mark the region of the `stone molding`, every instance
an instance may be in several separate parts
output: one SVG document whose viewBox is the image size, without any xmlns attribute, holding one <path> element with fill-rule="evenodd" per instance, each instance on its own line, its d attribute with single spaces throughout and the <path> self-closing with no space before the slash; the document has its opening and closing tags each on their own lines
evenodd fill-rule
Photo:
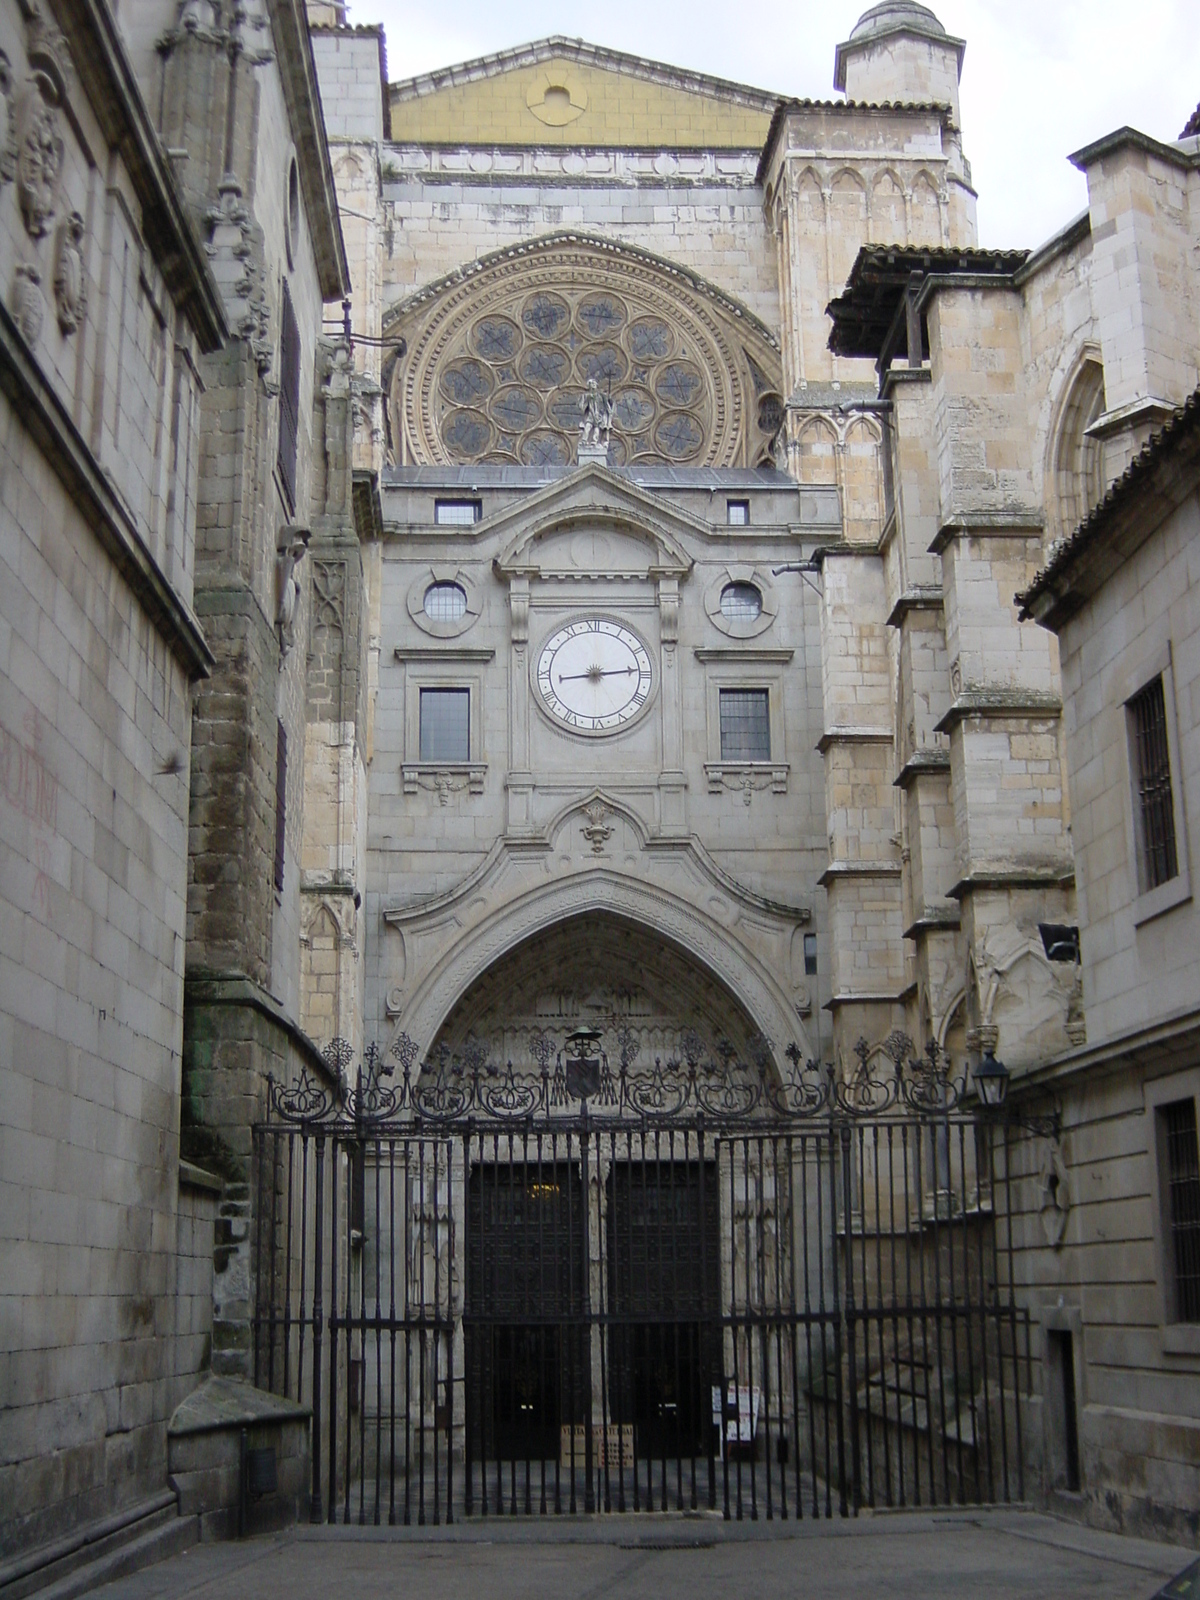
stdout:
<svg viewBox="0 0 1200 1600">
<path fill-rule="evenodd" d="M 787 665 L 794 659 L 795 649 L 750 646 L 742 647 L 719 647 L 695 647 L 693 653 L 696 660 L 702 664 L 721 663 L 742 663 Z M 728 580 L 724 576 L 716 581 L 723 583 Z"/>
<path fill-rule="evenodd" d="M 529 873 L 541 873 L 536 859 L 522 870 L 503 845 L 489 857 L 489 872 L 473 874 L 473 900 L 485 903 L 473 924 L 454 926 L 454 937 L 448 944 L 436 925 L 445 921 L 447 895 L 421 906 L 384 911 L 385 920 L 403 939 L 406 950 L 427 949 L 406 995 L 396 993 L 395 1031 L 402 1029 L 427 1048 L 460 998 L 511 947 L 561 921 L 590 913 L 616 916 L 683 948 L 734 996 L 780 1057 L 793 1038 L 807 1056 L 812 1049 L 793 1002 L 773 974 L 774 964 L 709 911 L 666 887 L 658 870 L 652 879 L 619 871 L 589 848 L 580 869 L 552 883 L 529 886 Z M 780 949 L 807 914 L 792 911 L 771 943 Z M 621 808 L 609 797 L 603 797 L 615 815 Z M 464 911 L 461 886 L 453 899 Z M 411 974 L 415 956 L 406 963 Z"/>
<path fill-rule="evenodd" d="M 928 553 L 941 555 L 954 540 L 967 538 L 1018 539 L 1041 539 L 1045 529 L 1045 515 L 1039 510 L 982 510 L 956 513 L 947 518 L 940 526 L 935 537 L 928 547 Z"/>
<path fill-rule="evenodd" d="M 384 184 L 411 181 L 431 184 L 510 185 L 527 186 L 531 181 L 575 188 L 625 186 L 647 189 L 685 187 L 755 190 L 758 151 L 716 151 L 634 150 L 613 148 L 565 149 L 462 146 L 433 148 L 405 145 L 388 145 L 384 159 Z"/>
<path fill-rule="evenodd" d="M 401 764 L 403 788 L 405 795 L 414 795 L 420 790 L 435 791 L 442 806 L 448 805 L 452 794 L 467 792 L 472 795 L 483 794 L 487 767 L 486 763 L 449 763 L 413 762 Z"/>
<path fill-rule="evenodd" d="M 744 762 L 710 762 L 704 764 L 709 794 L 723 791 L 740 792 L 745 806 L 750 807 L 754 793 L 769 790 L 776 795 L 788 792 L 789 763 L 761 763 L 748 761 Z"/>
<path fill-rule="evenodd" d="M 0 382 L 23 426 L 33 435 L 69 497 L 78 507 L 143 608 L 157 625 L 173 654 L 191 679 L 208 676 L 214 659 L 195 614 L 170 583 L 140 533 L 130 513 L 27 348 L 7 308 L 0 304 Z"/>
<path fill-rule="evenodd" d="M 892 730 L 865 726 L 852 726 L 836 725 L 822 732 L 815 747 L 819 753 L 824 754 L 835 745 L 844 744 L 885 744 L 891 746 L 896 740 Z"/>
<path fill-rule="evenodd" d="M 451 644 L 442 646 L 395 647 L 393 658 L 400 664 L 414 663 L 433 664 L 449 662 L 487 664 L 494 660 L 496 653 L 495 648 L 483 647 L 463 647 Z"/>
<path fill-rule="evenodd" d="M 944 607 L 944 595 L 941 586 L 923 585 L 916 585 L 898 596 L 886 620 L 886 625 L 893 628 L 899 628 L 903 625 L 909 613 L 915 610 L 926 611 L 942 611 Z M 894 512 L 893 518 L 888 520 L 894 524 Z"/>
<path fill-rule="evenodd" d="M 932 775 L 945 776 L 952 768 L 949 746 L 942 748 L 927 747 L 912 751 L 893 781 L 893 787 L 908 789 L 923 776 Z"/>
<path fill-rule="evenodd" d="M 935 732 L 949 734 L 965 720 L 1018 720 L 1028 718 L 1036 720 L 1058 720 L 1063 710 L 1061 697 L 1053 691 L 1039 691 L 1031 689 L 980 686 L 963 688 L 949 709 L 935 726 Z"/>
</svg>

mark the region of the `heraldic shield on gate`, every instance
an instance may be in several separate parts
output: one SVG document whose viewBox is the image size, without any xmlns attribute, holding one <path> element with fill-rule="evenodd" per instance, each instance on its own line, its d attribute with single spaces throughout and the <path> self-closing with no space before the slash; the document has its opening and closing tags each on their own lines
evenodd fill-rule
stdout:
<svg viewBox="0 0 1200 1600">
<path fill-rule="evenodd" d="M 709 1509 L 737 1519 L 845 1515 L 867 1508 L 1023 1499 L 1023 1444 L 1031 1392 L 1029 1319 L 1013 1294 L 1007 1132 L 976 1104 L 935 1043 L 920 1054 L 897 1032 L 842 1073 L 787 1052 L 783 1071 L 761 1037 L 744 1060 L 728 1042 L 684 1031 L 678 1056 L 641 1066 L 634 1032 L 616 1015 L 605 1025 L 534 1038 L 534 1072 L 498 1066 L 477 1039 L 426 1060 L 402 1033 L 387 1060 L 372 1047 L 350 1080 L 350 1048 L 336 1041 L 327 1055 L 343 1087 L 272 1084 L 269 1119 L 256 1130 L 254 1381 L 311 1407 L 312 1520 L 438 1524 L 466 1516 Z"/>
</svg>

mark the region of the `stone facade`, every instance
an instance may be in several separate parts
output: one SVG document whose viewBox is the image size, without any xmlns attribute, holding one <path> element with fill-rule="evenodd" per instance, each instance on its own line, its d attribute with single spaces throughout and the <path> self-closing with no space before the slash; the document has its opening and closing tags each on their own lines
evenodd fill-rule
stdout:
<svg viewBox="0 0 1200 1600">
<path fill-rule="evenodd" d="M 1200 547 L 1200 403 L 1193 394 L 1183 412 L 1140 453 L 1102 505 L 1057 548 L 1024 597 L 1025 609 L 1057 635 L 1061 651 L 1078 888 L 1087 1045 L 1041 1066 L 1037 1079 L 1060 1095 L 1070 1133 L 1064 1141 L 1065 1175 L 1073 1203 L 1059 1251 L 1031 1251 L 1029 1272 L 1042 1301 L 1047 1331 L 1074 1334 L 1080 1405 L 1081 1491 L 1091 1516 L 1196 1540 L 1200 1418 L 1194 1401 L 1200 1350 L 1200 1308 L 1189 1285 L 1195 1259 L 1178 1182 L 1200 1091 L 1200 998 L 1194 954 L 1197 932 L 1190 877 L 1192 840 L 1197 837 L 1197 552 Z M 1148 685 L 1160 689 L 1167 784 L 1161 803 L 1169 852 L 1148 872 L 1144 753 L 1138 742 L 1137 704 Z M 1050 1455 L 1047 1487 L 1063 1486 L 1062 1462 Z M 1181 1134 L 1169 1142 L 1168 1117 L 1182 1113 Z"/>
<path fill-rule="evenodd" d="M 1197 782 L 1187 710 L 1195 500 L 1175 453 L 1138 454 L 1200 377 L 1194 278 L 1197 135 L 1166 146 L 1125 130 L 1074 157 L 1089 179 L 1089 210 L 1036 253 L 979 251 L 958 91 L 964 44 L 910 0 L 873 7 L 836 52 L 834 101 L 797 101 L 559 38 L 388 86 L 382 30 L 348 26 L 340 3 L 155 1 L 121 9 L 121 37 L 91 0 L 22 0 L 2 24 L 13 156 L 0 156 L 7 566 L 0 634 L 10 875 L 3 974 L 6 1397 L 1 1461 L 7 1543 L 32 1546 L 161 1486 L 168 1468 L 209 1534 L 233 1528 L 237 1454 L 216 1423 L 278 1441 L 291 1508 L 304 1483 L 304 1415 L 249 1390 L 260 1196 L 251 1140 L 272 1079 L 336 1078 L 362 1049 L 410 1035 L 423 1053 L 480 1039 L 527 1068 L 535 1031 L 624 1016 L 646 1057 L 678 1050 L 683 1027 L 847 1068 L 859 1037 L 937 1040 L 961 1071 L 998 1052 L 1018 1108 L 1058 1095 L 1061 1139 L 1010 1138 L 1019 1217 L 1015 1274 L 1041 1329 L 1031 1455 L 1043 1493 L 1093 1520 L 1195 1538 L 1194 1330 L 1170 1292 L 1162 1191 L 1161 1109 L 1196 1095 L 1186 811 Z M 1172 884 L 1134 894 L 1124 706 L 1159 669 L 1167 634 L 1180 862 Z M 575 682 L 631 675 L 631 692 L 606 721 L 560 690 L 549 658 L 588 641 Z M 1079 1483 L 1064 1445 L 1069 1377 L 1078 1403 Z"/>
<path fill-rule="evenodd" d="M 175 1290 L 190 688 L 213 661 L 193 606 L 202 366 L 224 335 L 223 311 L 107 6 L 5 6 L 0 14 L 6 151 L 0 165 L 0 358 L 5 374 L 0 420 L 0 738 L 3 744 L 3 949 L 0 955 L 0 1395 L 0 1548 L 7 1552 L 51 1539 L 160 1491 L 166 1476 L 165 1434 L 179 1362 L 191 1359 L 177 1328 Z"/>
</svg>

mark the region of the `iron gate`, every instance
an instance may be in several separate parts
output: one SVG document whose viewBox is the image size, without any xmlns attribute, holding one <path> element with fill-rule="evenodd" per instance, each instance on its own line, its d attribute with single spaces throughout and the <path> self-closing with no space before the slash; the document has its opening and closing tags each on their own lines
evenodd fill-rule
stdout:
<svg viewBox="0 0 1200 1600">
<path fill-rule="evenodd" d="M 435 1523 L 473 1514 L 710 1509 L 738 1518 L 850 1515 L 867 1506 L 921 1506 L 1024 1498 L 1024 1418 L 1032 1388 L 1029 1318 L 1014 1296 L 1006 1136 L 977 1118 L 935 1046 L 919 1057 L 898 1033 L 843 1078 L 791 1054 L 781 1079 L 763 1041 L 747 1066 L 725 1046 L 711 1063 L 688 1035 L 682 1060 L 635 1072 L 628 1031 L 616 1025 L 621 1064 L 612 1070 L 597 1033 L 534 1040 L 540 1071 L 494 1070 L 479 1047 L 418 1071 L 412 1041 L 398 1040 L 399 1078 L 371 1049 L 352 1089 L 336 1097 L 305 1076 L 292 1088 L 271 1085 L 269 1120 L 256 1128 L 254 1382 L 311 1406 L 312 1520 Z"/>
</svg>

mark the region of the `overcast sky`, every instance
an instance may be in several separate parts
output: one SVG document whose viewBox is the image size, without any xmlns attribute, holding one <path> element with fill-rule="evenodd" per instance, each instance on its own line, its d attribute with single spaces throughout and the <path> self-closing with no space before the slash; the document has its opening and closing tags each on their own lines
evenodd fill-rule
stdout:
<svg viewBox="0 0 1200 1600">
<path fill-rule="evenodd" d="M 1087 187 L 1066 156 L 1112 128 L 1128 123 L 1160 139 L 1175 139 L 1200 98 L 1200 0 L 936 0 L 933 7 L 948 31 L 968 41 L 961 90 L 965 149 L 975 172 L 981 243 L 993 247 L 1035 246 L 1085 207 Z M 351 22 L 385 22 L 390 78 L 397 79 L 558 33 L 794 96 L 832 98 L 833 51 L 871 0 L 792 0 L 771 4 L 732 0 L 610 0 L 590 5 L 553 0 L 352 0 Z"/>
</svg>

